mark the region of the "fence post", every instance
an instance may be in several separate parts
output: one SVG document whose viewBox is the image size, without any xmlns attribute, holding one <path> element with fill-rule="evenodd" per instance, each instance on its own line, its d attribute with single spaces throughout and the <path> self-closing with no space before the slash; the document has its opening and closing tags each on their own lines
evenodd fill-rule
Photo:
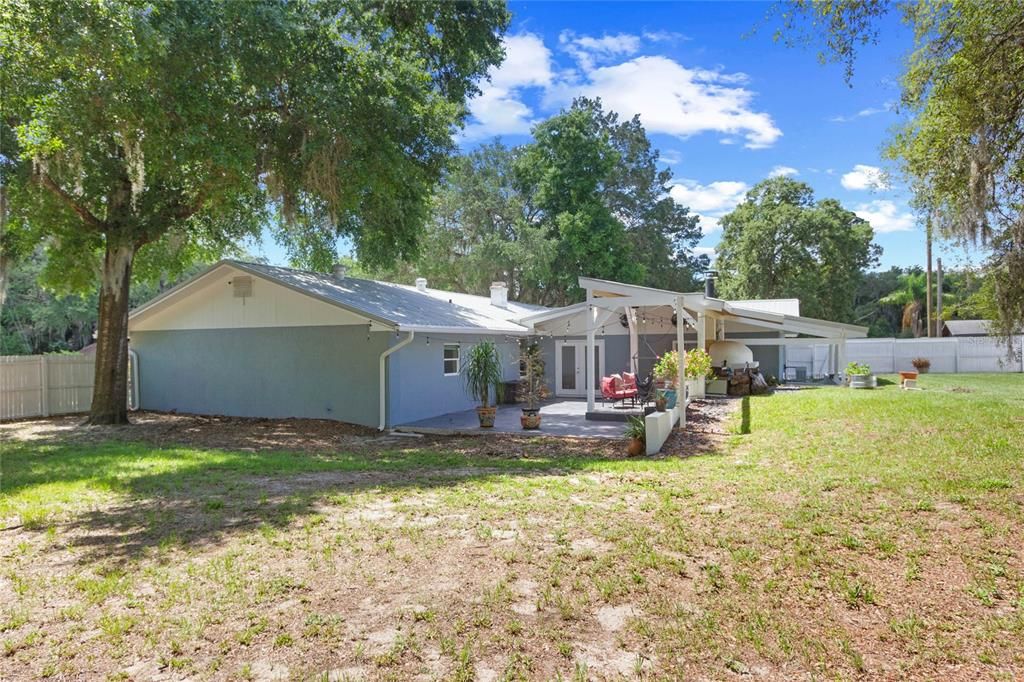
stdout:
<svg viewBox="0 0 1024 682">
<path fill-rule="evenodd" d="M 41 354 L 39 358 L 40 372 L 40 411 L 42 416 L 46 417 L 50 416 L 49 403 L 49 372 L 47 356 Z"/>
<path fill-rule="evenodd" d="M 954 373 L 959 373 L 960 357 L 960 346 L 961 340 L 957 337 L 952 337 L 954 342 Z"/>
</svg>

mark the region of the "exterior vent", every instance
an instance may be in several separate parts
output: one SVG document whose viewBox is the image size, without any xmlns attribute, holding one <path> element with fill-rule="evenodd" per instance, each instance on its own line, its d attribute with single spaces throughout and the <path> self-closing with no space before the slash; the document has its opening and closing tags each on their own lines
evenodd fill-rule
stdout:
<svg viewBox="0 0 1024 682">
<path fill-rule="evenodd" d="M 425 292 L 427 287 L 427 281 L 424 277 L 419 277 L 415 279 L 415 285 L 417 290 L 421 292 Z"/>
<path fill-rule="evenodd" d="M 233 293 L 234 298 L 245 298 L 253 296 L 253 278 L 250 276 L 237 276 L 232 279 Z"/>
</svg>

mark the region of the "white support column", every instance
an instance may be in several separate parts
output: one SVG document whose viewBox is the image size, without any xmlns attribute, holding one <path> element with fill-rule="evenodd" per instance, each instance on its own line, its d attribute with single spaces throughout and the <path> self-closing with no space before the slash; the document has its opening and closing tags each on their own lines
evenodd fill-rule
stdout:
<svg viewBox="0 0 1024 682">
<path fill-rule="evenodd" d="M 638 340 L 638 333 L 635 313 L 630 305 L 623 308 L 627 320 L 629 337 L 630 371 L 639 375 L 638 353 L 639 349 Z M 604 364 L 608 367 L 607 357 Z"/>
<path fill-rule="evenodd" d="M 676 328 L 678 355 L 677 398 L 677 405 L 680 417 L 679 420 L 680 428 L 685 429 L 686 425 L 686 408 L 687 404 L 685 376 L 685 350 L 684 341 L 685 325 L 683 324 L 684 314 L 683 297 L 677 297 L 675 303 L 675 307 L 678 323 Z"/>
<path fill-rule="evenodd" d="M 707 340 L 706 319 L 705 313 L 699 312 L 697 316 L 696 330 L 697 338 L 697 348 L 701 350 L 707 350 L 706 344 Z"/>
<path fill-rule="evenodd" d="M 588 289 L 586 298 L 588 306 L 586 313 L 586 356 L 584 365 L 586 374 L 585 379 L 585 384 L 587 399 L 587 411 L 592 412 L 595 408 L 594 376 L 595 314 L 592 303 L 593 299 L 592 292 Z"/>
<path fill-rule="evenodd" d="M 837 373 L 841 378 L 845 378 L 847 350 L 846 343 L 845 333 L 841 334 L 841 339 L 837 344 L 837 363 L 838 369 Z"/>
</svg>

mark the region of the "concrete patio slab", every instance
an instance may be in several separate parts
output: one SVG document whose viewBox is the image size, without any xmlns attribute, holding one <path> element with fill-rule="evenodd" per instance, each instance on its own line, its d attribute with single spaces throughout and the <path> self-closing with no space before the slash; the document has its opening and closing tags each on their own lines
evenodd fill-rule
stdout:
<svg viewBox="0 0 1024 682">
<path fill-rule="evenodd" d="M 536 436 L 622 438 L 626 424 L 622 421 L 595 420 L 586 418 L 587 404 L 585 400 L 555 400 L 541 406 L 542 423 L 540 430 L 523 430 L 520 423 L 521 405 L 502 405 L 498 407 L 494 428 L 481 430 L 475 410 L 461 411 L 397 426 L 394 430 L 402 432 L 449 435 L 480 435 L 488 433 L 497 433 Z M 631 409 L 613 408 L 609 406 L 604 410 L 609 412 L 642 415 L 643 411 L 639 408 Z"/>
</svg>

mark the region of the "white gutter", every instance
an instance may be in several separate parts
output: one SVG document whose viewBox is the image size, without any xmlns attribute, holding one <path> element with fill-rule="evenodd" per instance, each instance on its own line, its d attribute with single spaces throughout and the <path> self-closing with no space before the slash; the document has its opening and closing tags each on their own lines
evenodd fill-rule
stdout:
<svg viewBox="0 0 1024 682">
<path fill-rule="evenodd" d="M 398 343 L 382 352 L 379 359 L 379 430 L 383 431 L 386 427 L 387 392 L 386 377 L 386 362 L 388 357 L 413 341 L 415 332 L 410 330 L 407 337 Z"/>
</svg>

